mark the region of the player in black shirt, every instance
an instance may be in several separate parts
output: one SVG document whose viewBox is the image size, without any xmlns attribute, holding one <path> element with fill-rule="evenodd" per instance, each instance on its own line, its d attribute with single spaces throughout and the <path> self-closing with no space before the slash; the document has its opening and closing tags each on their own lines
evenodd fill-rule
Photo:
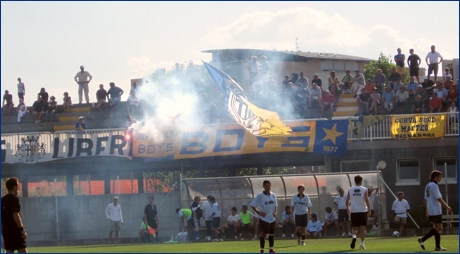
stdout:
<svg viewBox="0 0 460 254">
<path fill-rule="evenodd" d="M 154 202 L 154 197 L 150 195 L 149 200 L 149 204 L 146 205 L 144 211 L 144 222 L 149 226 L 155 230 L 156 238 L 156 242 L 159 243 L 159 236 L 158 227 L 159 223 L 157 207 L 153 204 Z"/>
<path fill-rule="evenodd" d="M 191 206 L 192 214 L 192 215 L 194 219 L 195 227 L 195 232 L 194 230 L 195 236 L 195 240 L 198 241 L 199 241 L 199 234 L 200 220 L 203 216 L 203 211 L 202 211 L 200 203 L 201 199 L 199 196 L 195 196 L 194 199 L 194 201 Z"/>
<path fill-rule="evenodd" d="M 6 186 L 8 193 L 1 199 L 2 213 L 2 233 L 6 252 L 13 252 L 16 250 L 27 253 L 25 241 L 27 234 L 23 226 L 20 214 L 20 205 L 18 196 L 18 179 L 13 177 L 14 178 L 9 178 L 6 182 Z"/>
</svg>

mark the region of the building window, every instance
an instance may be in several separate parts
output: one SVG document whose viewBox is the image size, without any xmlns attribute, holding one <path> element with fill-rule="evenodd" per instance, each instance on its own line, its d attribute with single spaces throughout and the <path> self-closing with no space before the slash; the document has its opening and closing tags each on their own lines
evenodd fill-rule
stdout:
<svg viewBox="0 0 460 254">
<path fill-rule="evenodd" d="M 341 168 L 341 172 L 348 172 L 363 171 L 367 171 L 371 170 L 370 167 L 370 161 L 366 160 L 361 160 L 363 161 L 341 161 L 341 165 L 340 166 Z"/>
<path fill-rule="evenodd" d="M 417 159 L 404 159 L 398 160 L 397 165 L 397 181 L 396 186 L 403 185 L 419 185 L 420 183 L 420 165 L 418 157 Z"/>
<path fill-rule="evenodd" d="M 445 182 L 446 177 L 449 184 L 456 184 L 457 182 L 457 159 L 454 157 L 437 157 L 439 158 L 434 158 L 434 165 L 437 170 L 441 171 L 443 175 L 443 180 L 441 181 Z M 447 176 L 446 173 L 446 165 L 447 167 Z"/>
<path fill-rule="evenodd" d="M 322 60 L 321 63 L 321 71 L 330 71 L 334 70 L 334 61 L 330 60 Z"/>
</svg>

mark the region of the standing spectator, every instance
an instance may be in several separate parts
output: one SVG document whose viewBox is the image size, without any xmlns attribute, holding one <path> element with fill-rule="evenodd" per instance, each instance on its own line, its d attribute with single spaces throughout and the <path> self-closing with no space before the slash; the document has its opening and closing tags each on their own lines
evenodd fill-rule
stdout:
<svg viewBox="0 0 460 254">
<path fill-rule="evenodd" d="M 262 254 L 264 252 L 265 242 L 265 237 L 267 233 L 269 237 L 269 253 L 275 253 L 274 248 L 274 241 L 275 221 L 277 209 L 277 202 L 276 195 L 270 191 L 271 189 L 271 184 L 269 180 L 264 180 L 263 185 L 264 191 L 256 195 L 254 199 L 250 204 L 255 213 L 259 215 L 261 232 L 260 239 L 260 249 Z"/>
<path fill-rule="evenodd" d="M 333 208 L 329 207 L 326 207 L 325 210 L 326 211 L 324 225 L 323 230 L 324 228 L 324 236 L 327 236 L 327 230 L 329 226 L 334 225 L 335 225 L 336 231 L 336 235 L 339 236 L 339 232 L 338 217 L 336 212 L 331 209 Z"/>
<path fill-rule="evenodd" d="M 428 102 L 427 92 L 423 89 L 423 85 L 419 84 L 417 89 L 415 93 L 415 97 L 420 96 L 421 96 L 421 98 L 422 102 L 426 105 Z"/>
<path fill-rule="evenodd" d="M 367 188 L 363 187 L 362 184 L 363 179 L 359 174 L 353 178 L 356 186 L 350 188 L 348 192 L 346 203 L 347 207 L 347 213 L 351 215 L 352 228 L 353 232 L 352 237 L 352 241 L 350 245 L 351 249 L 355 248 L 356 239 L 358 230 L 359 228 L 361 238 L 360 249 L 365 250 L 365 239 L 366 233 L 367 219 L 371 213 L 370 209 L 370 205 L 367 193 Z"/>
<path fill-rule="evenodd" d="M 123 95 L 124 91 L 120 88 L 116 86 L 114 82 L 110 82 L 110 88 L 108 91 L 108 95 L 110 95 L 109 102 L 110 100 L 110 105 L 109 103 L 110 108 L 115 105 L 121 101 L 121 96 Z"/>
<path fill-rule="evenodd" d="M 440 234 L 442 230 L 442 206 L 444 206 L 448 212 L 452 212 L 451 207 L 443 200 L 442 195 L 439 189 L 438 184 L 442 179 L 442 173 L 437 170 L 433 170 L 430 175 L 431 180 L 427 185 L 424 192 L 425 193 L 426 207 L 426 214 L 429 219 L 433 224 L 433 228 L 423 237 L 418 239 L 419 244 L 420 244 L 422 249 L 425 250 L 424 242 L 430 238 L 430 237 L 435 236 L 435 242 L 436 244 L 435 251 L 448 251 L 441 246 L 441 238 Z"/>
<path fill-rule="evenodd" d="M 2 221 L 2 230 L 3 242 L 4 246 L 2 246 L 8 253 L 12 253 L 17 249 L 19 253 L 23 252 L 27 253 L 26 245 L 25 240 L 27 238 L 27 234 L 24 228 L 20 211 L 21 207 L 19 202 L 18 193 L 19 182 L 17 178 L 13 177 L 8 179 L 5 183 L 8 193 L 1 198 L 2 213 L 1 211 Z"/>
<path fill-rule="evenodd" d="M 279 88 L 276 81 L 275 80 L 273 76 L 269 76 L 269 80 L 267 86 L 268 90 L 272 92 L 274 91 L 278 91 L 279 89 Z"/>
<path fill-rule="evenodd" d="M 200 200 L 201 200 L 200 196 L 195 196 L 194 199 L 194 201 L 191 206 L 192 214 L 194 219 L 195 227 L 194 234 L 195 232 L 195 240 L 198 241 L 200 240 L 199 235 L 199 233 L 200 221 L 203 216 L 203 210 L 201 209 Z"/>
<path fill-rule="evenodd" d="M 55 96 L 51 96 L 50 99 L 49 103 L 48 101 L 48 106 L 46 110 L 46 116 L 45 114 L 46 122 L 52 122 L 54 121 L 54 117 L 57 106 L 57 101 L 55 100 Z"/>
<path fill-rule="evenodd" d="M 112 203 L 108 204 L 107 208 L 105 210 L 105 215 L 106 217 L 110 222 L 109 243 L 119 243 L 119 232 L 121 228 L 121 225 L 123 225 L 123 220 L 121 207 L 118 203 L 118 198 L 119 197 L 115 196 Z M 115 241 L 112 241 L 112 235 L 114 231 L 115 233 Z"/>
<path fill-rule="evenodd" d="M 308 102 L 309 104 L 309 108 L 312 108 L 312 102 L 314 101 L 318 102 L 319 105 L 322 105 L 322 91 L 321 87 L 318 86 L 316 82 L 314 82 L 312 83 L 312 87 L 309 91 L 309 98 Z"/>
<path fill-rule="evenodd" d="M 40 95 L 37 96 L 37 101 L 34 102 L 32 108 L 32 116 L 35 120 L 35 123 L 40 123 L 42 116 L 43 118 L 45 107 L 45 105 Z"/>
<path fill-rule="evenodd" d="M 434 82 L 427 77 L 429 76 L 424 76 L 424 82 L 422 84 L 423 87 L 426 92 L 428 97 L 431 97 L 436 86 Z"/>
<path fill-rule="evenodd" d="M 322 80 L 318 78 L 318 73 L 315 73 L 313 76 L 312 83 L 316 83 L 318 87 L 322 88 L 320 89 L 323 90 L 322 87 Z"/>
<path fill-rule="evenodd" d="M 140 98 L 140 90 L 136 81 L 134 81 L 131 86 L 130 90 L 130 94 L 134 91 L 135 91 L 137 96 Z"/>
<path fill-rule="evenodd" d="M 425 60 L 427 65 L 428 65 L 428 78 L 430 78 L 431 73 L 435 72 L 434 73 L 434 81 L 436 84 L 437 78 L 438 68 L 439 64 L 443 61 L 443 58 L 439 52 L 436 52 L 435 44 L 431 46 L 431 51 L 429 52 L 428 53 Z M 439 59 L 439 63 L 438 61 Z"/>
<path fill-rule="evenodd" d="M 369 112 L 370 96 L 370 95 L 365 92 L 365 88 L 362 88 L 361 93 L 358 97 L 357 102 L 359 107 L 362 107 L 366 114 L 370 113 Z"/>
<path fill-rule="evenodd" d="M 80 72 L 78 72 L 74 78 L 79 87 L 78 91 L 79 99 L 79 104 L 83 103 L 82 102 L 82 92 L 84 89 L 86 103 L 88 104 L 89 102 L 89 89 L 88 85 L 89 83 L 92 79 L 92 77 L 89 72 L 85 71 L 83 65 L 81 65 L 80 68 Z"/>
<path fill-rule="evenodd" d="M 288 88 L 290 82 L 293 82 L 289 77 L 287 74 L 284 78 L 283 82 L 282 83 L 284 89 Z"/>
<path fill-rule="evenodd" d="M 366 93 L 370 95 L 373 91 L 375 86 L 374 85 L 373 83 L 372 85 L 372 81 L 371 79 L 367 79 L 366 82 L 365 86 L 366 92 Z"/>
<path fill-rule="evenodd" d="M 206 227 L 206 236 L 205 240 L 207 241 L 211 241 L 212 229 L 212 220 L 211 216 L 213 212 L 212 207 L 211 199 L 212 197 L 213 196 L 209 195 L 207 196 L 207 200 L 203 202 L 202 207 L 204 214 L 205 223 Z"/>
<path fill-rule="evenodd" d="M 76 122 L 75 129 L 78 131 L 82 132 L 82 131 L 87 129 L 86 123 L 83 121 L 85 120 L 83 116 L 80 116 L 77 123 Z"/>
<path fill-rule="evenodd" d="M 324 109 L 331 108 L 329 109 L 334 110 L 334 106 L 335 98 L 327 89 L 324 93 L 324 96 L 322 97 L 321 106 L 321 115 L 323 118 L 324 114 Z"/>
<path fill-rule="evenodd" d="M 377 87 L 375 87 L 374 86 L 373 91 L 370 95 L 370 114 L 374 109 L 374 114 L 377 115 L 378 115 L 378 106 L 380 105 L 381 97 L 379 93 L 377 91 Z"/>
<path fill-rule="evenodd" d="M 388 78 L 389 85 L 390 85 L 395 92 L 400 88 L 394 90 L 394 86 L 398 79 L 401 80 L 401 76 L 400 74 L 396 72 L 396 68 L 394 67 L 393 66 L 390 70 L 390 74 Z"/>
<path fill-rule="evenodd" d="M 294 195 L 291 202 L 292 210 L 295 216 L 296 229 L 297 239 L 297 243 L 303 246 L 305 245 L 305 232 L 308 221 L 310 219 L 312 203 L 308 195 L 304 194 L 305 189 L 305 185 L 299 185 L 297 189 L 298 189 L 298 194 Z"/>
<path fill-rule="evenodd" d="M 311 216 L 312 220 L 309 221 L 307 225 L 306 232 L 306 237 L 309 238 L 318 238 L 322 229 L 322 227 L 321 222 L 317 220 L 317 216 L 314 212 Z"/>
<path fill-rule="evenodd" d="M 373 217 L 374 223 L 372 230 L 378 230 L 378 215 L 373 208 L 374 208 L 373 203 L 374 205 L 375 198 L 378 191 L 378 188 L 368 188 L 368 199 L 369 199 L 371 215 L 369 216 Z"/>
<path fill-rule="evenodd" d="M 23 82 L 22 83 L 21 78 L 19 78 L 17 79 L 19 83 L 17 85 L 18 91 L 18 95 L 19 99 L 20 99 L 24 100 L 25 90 L 25 86 Z"/>
<path fill-rule="evenodd" d="M 139 102 L 140 100 L 138 96 L 137 95 L 135 90 L 132 90 L 130 96 L 128 98 L 128 114 L 133 115 L 136 108 L 136 112 L 139 106 Z"/>
<path fill-rule="evenodd" d="M 97 101 L 96 110 L 100 111 L 99 110 L 99 108 L 101 108 L 103 104 L 106 100 L 107 99 L 108 101 L 108 94 L 106 90 L 104 89 L 104 85 L 102 84 L 99 85 L 99 91 L 98 89 L 96 93 Z"/>
<path fill-rule="evenodd" d="M 411 113 L 413 114 L 420 113 L 425 113 L 425 107 L 426 103 L 424 103 L 421 96 L 419 95 L 417 95 L 412 105 L 412 109 Z"/>
<path fill-rule="evenodd" d="M 445 82 L 447 77 L 451 77 L 449 78 L 452 79 L 452 75 L 450 73 L 450 69 L 447 67 L 446 67 L 443 74 L 443 82 Z"/>
<path fill-rule="evenodd" d="M 400 86 L 400 89 L 396 92 L 395 99 L 395 110 L 398 110 L 399 106 L 404 105 L 404 111 L 406 111 L 407 110 L 408 102 L 409 95 L 404 86 Z"/>
<path fill-rule="evenodd" d="M 194 64 L 192 60 L 190 60 L 185 72 L 185 76 L 189 82 L 193 82 L 200 77 L 200 72 Z"/>
<path fill-rule="evenodd" d="M 449 127 L 453 130 L 458 131 L 458 125 L 456 126 L 454 125 L 458 123 L 458 117 L 459 113 L 458 109 L 455 104 L 455 102 L 452 102 L 447 110 L 447 112 L 449 116 Z"/>
<path fill-rule="evenodd" d="M 172 72 L 172 76 L 179 82 L 184 78 L 184 73 L 179 63 L 175 63 L 175 68 Z"/>
<path fill-rule="evenodd" d="M 188 240 L 188 241 L 192 242 L 192 236 L 194 225 L 193 219 L 192 217 L 192 213 L 191 209 L 183 208 L 182 209 L 178 208 L 176 209 L 176 213 L 177 213 L 179 218 L 181 218 L 181 228 L 182 230 L 185 229 L 187 230 Z"/>
<path fill-rule="evenodd" d="M 405 55 L 401 53 L 401 49 L 399 47 L 397 50 L 398 54 L 394 56 L 394 59 L 396 63 L 396 72 L 400 74 L 402 78 L 403 82 L 405 79 L 405 71 L 406 73 L 405 66 Z"/>
<path fill-rule="evenodd" d="M 270 67 L 269 63 L 266 58 L 267 57 L 263 55 L 260 57 L 261 61 L 260 66 L 261 64 L 260 71 L 260 79 L 264 84 L 267 82 L 268 82 Z"/>
<path fill-rule="evenodd" d="M 392 108 L 393 110 L 393 105 L 395 97 L 395 94 L 393 90 L 392 90 L 390 86 L 387 86 L 386 85 L 385 90 L 382 95 L 383 102 L 384 104 L 384 108 L 385 108 L 387 112 L 391 112 Z"/>
<path fill-rule="evenodd" d="M 253 223 L 252 223 L 254 215 L 252 212 L 248 211 L 248 207 L 245 205 L 242 206 L 242 210 L 239 215 L 239 216 L 241 220 L 241 227 L 240 225 L 241 231 L 244 229 L 248 231 L 249 235 L 249 239 L 252 239 L 253 237 L 252 230 L 253 232 Z M 240 234 L 240 238 L 243 239 L 242 236 L 241 232 Z"/>
<path fill-rule="evenodd" d="M 331 94 L 334 95 L 336 94 L 337 87 L 339 83 L 338 77 L 336 76 L 335 71 L 331 71 L 330 73 L 330 77 L 328 79 L 328 87 Z"/>
<path fill-rule="evenodd" d="M 63 101 L 63 105 L 64 113 L 66 113 L 70 112 L 70 110 L 72 103 L 71 98 L 68 93 L 69 92 L 66 92 L 62 95 L 64 95 Z"/>
<path fill-rule="evenodd" d="M 354 78 L 351 74 L 350 76 L 350 70 L 346 70 L 346 75 L 342 78 L 343 85 L 338 84 L 340 85 L 339 86 L 342 90 L 344 94 L 350 93 L 350 90 L 352 86 L 352 81 L 353 83 Z"/>
<path fill-rule="evenodd" d="M 149 204 L 146 205 L 144 209 L 144 220 L 145 224 L 146 224 L 152 228 L 153 228 L 156 234 L 156 242 L 159 243 L 159 232 L 158 227 L 159 223 L 158 212 L 156 205 L 154 203 L 154 197 L 150 195 L 149 200 Z"/>
<path fill-rule="evenodd" d="M 399 224 L 399 234 L 402 235 L 404 228 L 405 223 L 406 225 L 407 215 L 407 210 L 411 210 L 408 202 L 404 198 L 404 193 L 400 191 L 397 195 L 398 198 L 393 202 L 392 206 L 392 210 L 393 210 L 395 214 L 394 221 L 397 224 Z"/>
<path fill-rule="evenodd" d="M 212 209 L 213 212 L 211 216 L 212 220 L 212 230 L 215 234 L 216 238 L 215 237 L 214 241 L 223 241 L 223 236 L 220 231 L 221 229 L 221 212 L 220 207 L 217 202 L 216 203 L 215 197 L 211 197 Z"/>
<path fill-rule="evenodd" d="M 8 90 L 5 90 L 5 93 L 3 97 L 3 103 L 2 108 L 4 116 L 5 115 L 9 115 L 11 112 L 14 106 L 12 95 L 11 94 L 10 95 Z"/>
<path fill-rule="evenodd" d="M 293 82 L 289 82 L 287 86 L 284 90 L 284 94 L 287 100 L 287 101 L 291 101 L 293 99 L 293 95 L 294 96 L 297 89 L 296 90 L 293 86 Z"/>
<path fill-rule="evenodd" d="M 410 49 L 409 52 L 410 52 L 410 56 L 407 59 L 407 63 L 409 67 L 409 75 L 413 77 L 414 76 L 416 77 L 417 81 L 417 83 L 420 83 L 419 76 L 419 65 L 421 62 L 421 61 L 420 57 L 416 54 L 414 54 L 414 49 Z"/>
<path fill-rule="evenodd" d="M 386 80 L 386 76 L 383 74 L 381 69 L 377 69 L 377 72 L 375 76 L 374 77 L 374 83 L 377 88 L 379 93 L 382 92 L 383 92 L 385 86 Z"/>
<path fill-rule="evenodd" d="M 429 104 L 430 109 L 430 113 L 439 113 L 441 112 L 442 104 L 442 100 L 439 98 L 438 97 L 436 93 L 433 93 L 433 95 L 430 99 Z"/>
<path fill-rule="evenodd" d="M 339 195 L 335 197 L 334 202 L 338 207 L 338 221 L 342 226 L 342 232 L 343 230 L 342 236 L 346 236 L 346 235 L 348 231 L 348 236 L 351 236 L 349 216 L 347 213 L 347 206 L 346 204 L 347 196 L 342 188 L 340 188 L 339 191 Z M 347 231 L 344 231 L 346 227 Z"/>
<path fill-rule="evenodd" d="M 283 227 L 283 233 L 282 238 L 286 237 L 286 233 L 287 233 L 286 229 L 291 233 L 291 237 L 295 237 L 294 236 L 293 232 L 295 231 L 296 227 L 294 220 L 293 214 L 290 206 L 286 206 L 285 209 L 286 210 L 282 213 Z"/>
<path fill-rule="evenodd" d="M 447 98 L 446 99 L 446 103 L 447 105 L 451 105 L 452 102 L 457 103 L 458 103 L 458 91 L 453 87 L 452 86 L 448 92 Z"/>
<path fill-rule="evenodd" d="M 245 63 L 244 66 L 249 70 L 250 80 L 250 86 L 255 80 L 255 76 L 259 74 L 259 70 L 261 69 L 261 65 L 257 60 L 257 56 L 252 56 L 252 60 Z"/>
<path fill-rule="evenodd" d="M 238 239 L 238 232 L 241 220 L 238 214 L 235 213 L 237 213 L 237 209 L 236 207 L 232 207 L 231 210 L 231 215 L 228 216 L 227 220 L 227 224 L 223 224 L 222 226 L 221 233 L 223 236 L 226 228 L 235 230 L 234 231 L 234 239 Z"/>
<path fill-rule="evenodd" d="M 22 118 L 27 112 L 27 108 L 22 99 L 20 99 L 19 101 L 18 110 L 18 114 L 17 121 L 19 124 L 22 120 Z"/>
<path fill-rule="evenodd" d="M 306 88 L 307 90 L 311 88 L 309 84 L 309 82 L 308 78 L 305 77 L 303 72 L 300 72 L 300 77 L 297 79 L 296 84 L 297 86 L 297 84 L 301 86 L 302 88 Z M 288 77 L 287 75 L 286 77 Z"/>
</svg>

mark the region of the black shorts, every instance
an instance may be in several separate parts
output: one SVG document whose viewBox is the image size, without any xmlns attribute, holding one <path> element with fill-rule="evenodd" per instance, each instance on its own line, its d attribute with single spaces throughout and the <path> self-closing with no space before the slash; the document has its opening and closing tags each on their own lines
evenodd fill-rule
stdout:
<svg viewBox="0 0 460 254">
<path fill-rule="evenodd" d="M 5 250 L 11 250 L 13 251 L 21 249 L 26 247 L 25 238 L 24 240 L 21 236 L 21 231 L 17 228 L 5 228 L 5 226 L 2 230 L 3 239 Z"/>
<path fill-rule="evenodd" d="M 193 217 L 187 220 L 187 228 L 191 228 L 191 229 L 195 228 L 194 218 Z"/>
<path fill-rule="evenodd" d="M 432 63 L 434 64 L 429 64 L 428 69 L 428 76 L 431 75 L 431 74 L 434 70 L 434 74 L 437 75 L 438 71 L 438 68 L 439 64 L 437 63 Z"/>
<path fill-rule="evenodd" d="M 230 229 L 233 229 L 234 228 L 234 224 L 227 223 L 227 227 Z"/>
<path fill-rule="evenodd" d="M 359 213 L 351 213 L 351 221 L 352 227 L 367 226 L 367 212 L 363 212 Z"/>
<path fill-rule="evenodd" d="M 429 221 L 432 223 L 442 223 L 442 215 L 438 215 L 434 216 L 429 216 Z"/>
<path fill-rule="evenodd" d="M 154 221 L 148 221 L 148 226 L 153 227 L 151 228 L 157 229 L 158 227 L 157 222 L 156 224 L 156 220 L 152 220 Z"/>
<path fill-rule="evenodd" d="M 270 234 L 274 234 L 275 230 L 275 222 L 269 223 L 264 221 L 260 219 L 259 222 L 259 227 L 260 231 L 266 233 Z"/>
<path fill-rule="evenodd" d="M 220 217 L 216 217 L 218 218 L 213 218 L 212 225 L 213 228 L 220 229 Z"/>
<path fill-rule="evenodd" d="M 411 67 L 410 66 L 409 71 L 410 76 L 419 76 L 419 67 Z"/>
<path fill-rule="evenodd" d="M 373 209 L 371 209 L 371 215 L 372 217 L 375 213 Z"/>
<path fill-rule="evenodd" d="M 295 223 L 297 227 L 306 227 L 308 223 L 308 214 L 303 214 L 305 215 L 295 215 Z"/>
<path fill-rule="evenodd" d="M 349 216 L 346 209 L 339 209 L 338 212 L 338 221 L 340 222 L 345 221 L 349 221 Z"/>
</svg>

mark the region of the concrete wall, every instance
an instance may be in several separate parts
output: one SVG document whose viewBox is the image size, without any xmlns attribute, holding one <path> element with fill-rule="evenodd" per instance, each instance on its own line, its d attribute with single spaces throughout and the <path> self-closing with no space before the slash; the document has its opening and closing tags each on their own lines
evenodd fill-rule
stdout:
<svg viewBox="0 0 460 254">
<path fill-rule="evenodd" d="M 24 226 L 28 233 L 28 237 L 27 242 L 53 241 L 57 239 L 57 229 L 59 233 L 59 241 L 64 242 L 74 242 L 78 240 L 100 240 L 100 242 L 107 242 L 109 230 L 109 221 L 105 218 L 104 211 L 108 204 L 112 202 L 113 195 L 102 195 L 98 196 L 79 196 L 57 197 L 58 215 L 58 226 L 56 230 L 56 202 L 54 197 L 26 198 L 20 199 L 22 217 Z M 127 195 L 120 195 L 119 200 L 122 210 L 124 224 L 121 229 L 120 238 L 138 238 L 138 232 L 143 214 L 145 205 L 148 204 L 148 197 L 152 195 L 150 192 L 145 194 Z M 159 235 L 162 241 L 169 240 L 171 235 L 175 235 L 179 232 L 180 222 L 174 210 L 180 206 L 180 195 L 179 191 L 172 191 L 167 197 L 167 193 L 159 193 L 153 194 L 155 198 L 155 203 L 159 211 L 159 217 L 160 221 L 159 230 Z M 161 207 L 160 203 L 165 200 Z"/>
</svg>

